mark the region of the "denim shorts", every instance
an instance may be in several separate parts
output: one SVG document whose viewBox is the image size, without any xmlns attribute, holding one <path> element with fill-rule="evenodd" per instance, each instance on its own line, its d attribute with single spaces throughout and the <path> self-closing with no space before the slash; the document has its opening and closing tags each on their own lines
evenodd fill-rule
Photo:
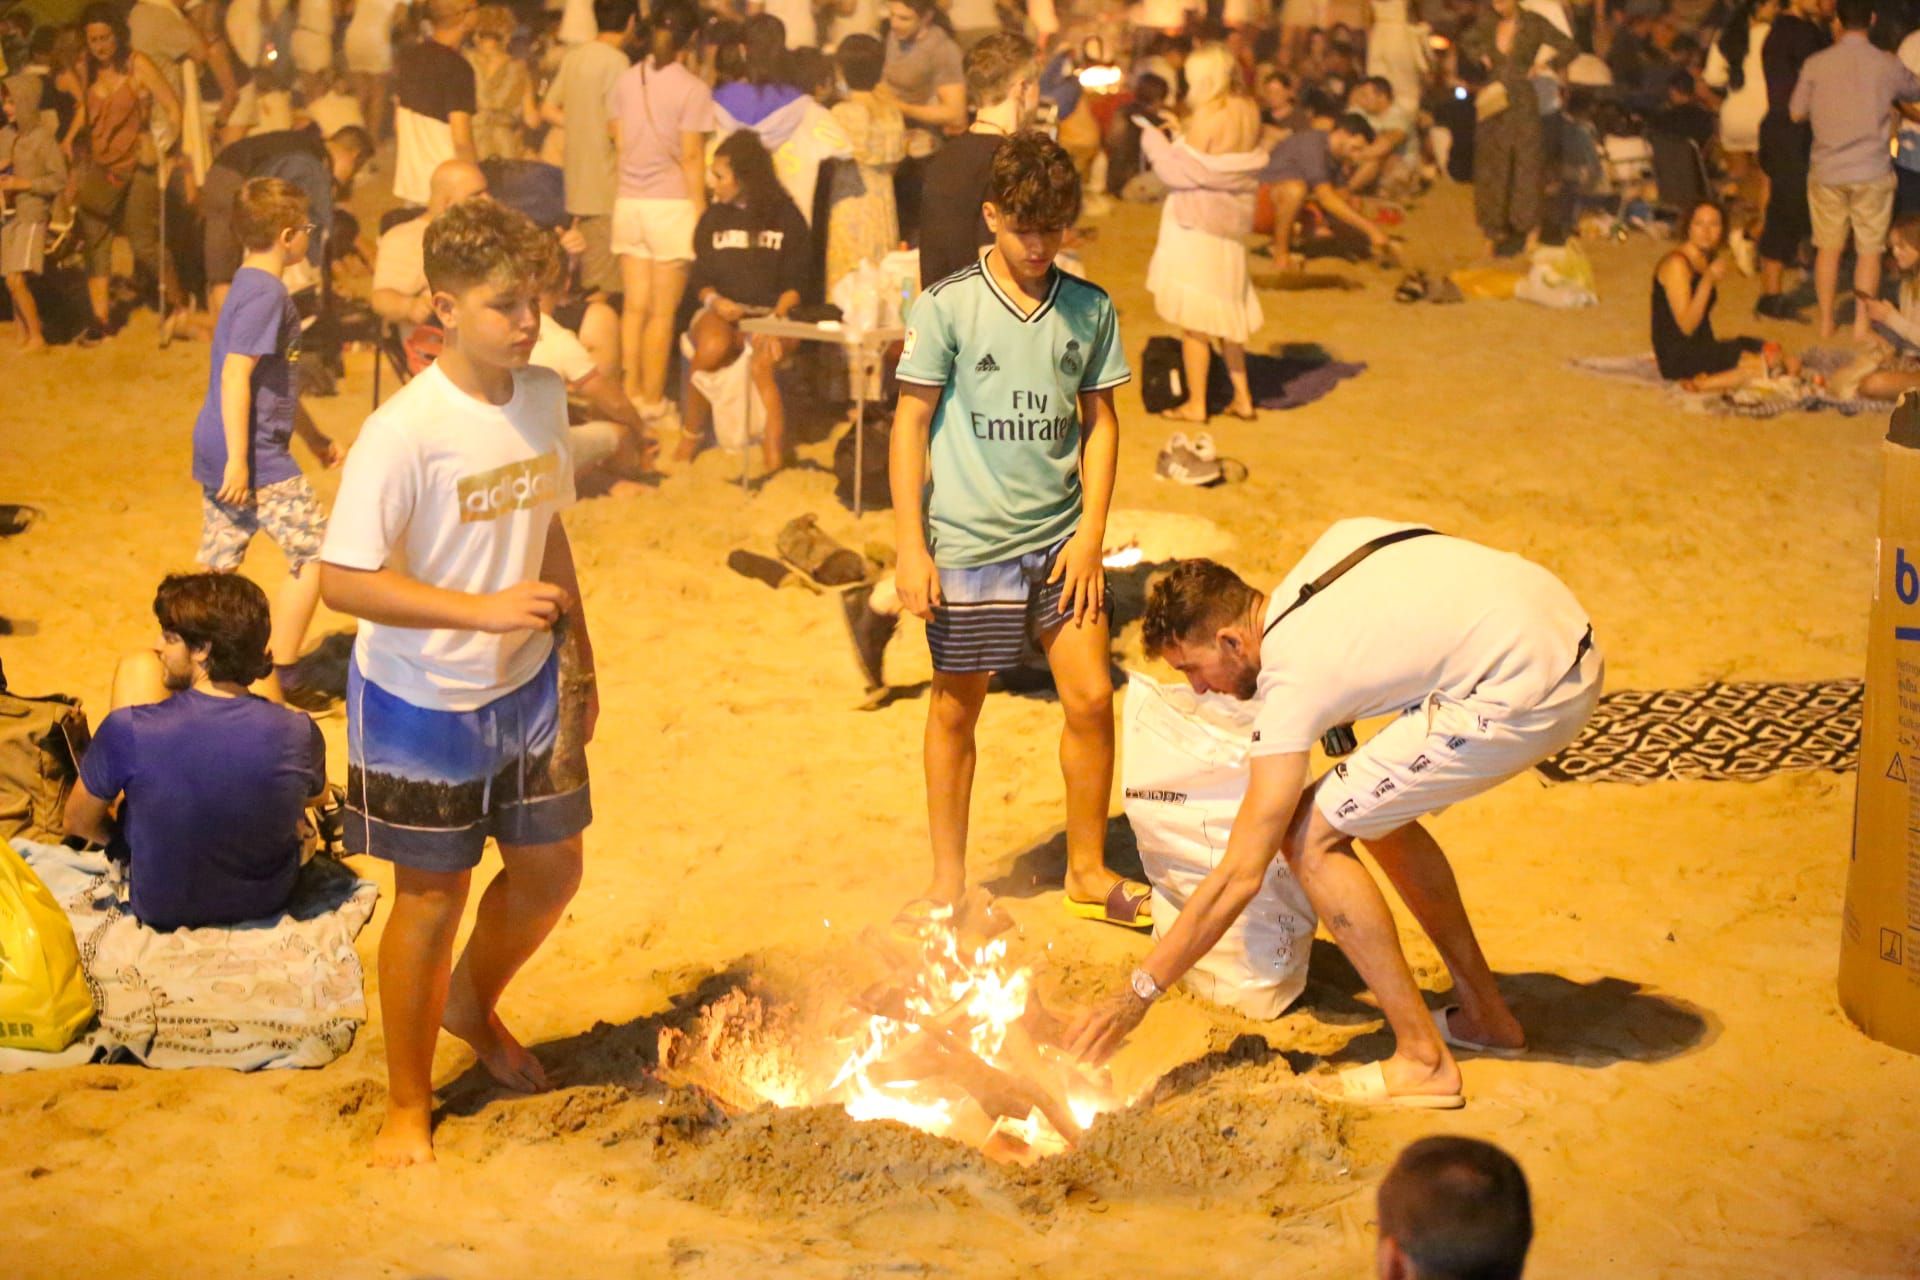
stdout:
<svg viewBox="0 0 1920 1280">
<path fill-rule="evenodd" d="M 1053 545 L 1012 559 L 983 566 L 937 569 L 942 599 L 926 629 L 935 670 L 951 674 L 996 672 L 1019 666 L 1028 641 L 1036 641 L 1068 619 L 1059 612 L 1065 582 L 1047 582 L 1067 539 Z"/>
<path fill-rule="evenodd" d="M 553 843 L 580 833 L 592 820 L 584 745 L 584 707 L 561 701 L 557 650 L 529 682 L 473 711 L 447 711 L 418 707 L 364 678 L 356 661 L 350 668 L 347 693 L 348 765 L 344 842 L 348 852 L 367 854 L 420 870 L 455 873 L 478 865 L 487 837 L 512 846 Z"/>
</svg>

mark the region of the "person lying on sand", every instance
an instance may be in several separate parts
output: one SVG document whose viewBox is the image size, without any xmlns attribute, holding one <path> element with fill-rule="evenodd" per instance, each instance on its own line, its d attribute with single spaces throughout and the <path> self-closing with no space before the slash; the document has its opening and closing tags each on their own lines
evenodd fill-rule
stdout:
<svg viewBox="0 0 1920 1280">
<path fill-rule="evenodd" d="M 1252 736 L 1250 782 L 1221 861 L 1131 977 L 1130 987 L 1080 1015 L 1066 1040 L 1069 1050 L 1096 1063 L 1110 1056 L 1159 995 L 1211 949 L 1259 891 L 1273 856 L 1282 852 L 1318 914 L 1378 1000 L 1396 1041 L 1389 1059 L 1341 1071 L 1330 1092 L 1343 1101 L 1439 1109 L 1463 1106 L 1462 1076 L 1448 1046 L 1505 1054 L 1525 1049 L 1525 1034 L 1494 984 L 1444 853 L 1417 819 L 1487 790 L 1566 746 L 1578 735 L 1599 697 L 1604 669 L 1585 611 L 1565 586 L 1539 565 L 1468 541 L 1375 518 L 1332 525 L 1269 596 L 1254 590 L 1226 567 L 1207 560 L 1182 561 L 1151 589 L 1143 622 L 1144 651 L 1164 657 L 1200 693 L 1217 692 L 1260 704 Z M 1442 954 L 1459 1005 L 1430 1015 L 1403 954 L 1388 904 L 1352 847 L 1362 840 Z M 1310 747 L 1333 729 L 1389 713 L 1401 713 L 1358 751 L 1309 784 Z"/>
</svg>

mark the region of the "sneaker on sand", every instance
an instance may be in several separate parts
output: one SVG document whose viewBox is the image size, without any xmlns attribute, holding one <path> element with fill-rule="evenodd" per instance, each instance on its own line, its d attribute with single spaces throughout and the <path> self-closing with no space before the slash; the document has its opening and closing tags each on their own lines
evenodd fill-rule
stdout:
<svg viewBox="0 0 1920 1280">
<path fill-rule="evenodd" d="M 1196 453 L 1184 433 L 1175 432 L 1170 438 L 1158 456 L 1155 470 L 1156 478 L 1196 487 L 1201 487 L 1217 483 L 1221 478 L 1221 470 L 1217 460 L 1204 459 Z"/>
<path fill-rule="evenodd" d="M 1219 459 L 1213 439 L 1209 433 L 1202 432 L 1195 435 L 1189 444 L 1194 455 L 1202 461 L 1211 464 Z"/>
<path fill-rule="evenodd" d="M 854 653 L 869 692 L 884 688 L 884 650 L 898 624 L 897 616 L 880 614 L 871 608 L 872 585 L 861 584 L 847 589 L 839 593 L 842 616 L 852 642 Z"/>
</svg>

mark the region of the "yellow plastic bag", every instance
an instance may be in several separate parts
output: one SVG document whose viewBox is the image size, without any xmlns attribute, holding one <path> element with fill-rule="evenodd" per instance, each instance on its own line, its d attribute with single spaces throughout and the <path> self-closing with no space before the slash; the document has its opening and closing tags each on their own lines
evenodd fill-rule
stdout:
<svg viewBox="0 0 1920 1280">
<path fill-rule="evenodd" d="M 71 925 L 46 887 L 10 844 L 0 841 L 0 1047 L 54 1052 L 66 1048 L 92 1020 L 95 1008 L 84 978 Z"/>
<path fill-rule="evenodd" d="M 1515 288 L 1524 277 L 1521 273 L 1502 267 L 1484 266 L 1461 268 L 1451 273 L 1450 277 L 1466 298 L 1483 299 L 1509 299 L 1513 297 Z"/>
</svg>

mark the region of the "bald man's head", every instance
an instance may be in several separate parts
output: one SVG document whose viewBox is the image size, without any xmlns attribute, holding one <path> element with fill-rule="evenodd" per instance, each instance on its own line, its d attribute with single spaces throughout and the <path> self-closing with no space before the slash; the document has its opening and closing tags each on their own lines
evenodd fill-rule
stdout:
<svg viewBox="0 0 1920 1280">
<path fill-rule="evenodd" d="M 478 165 L 469 161 L 456 159 L 443 162 L 433 171 L 430 181 L 429 214 L 435 217 L 453 205 L 469 198 L 488 193 L 488 184 L 484 173 Z"/>
</svg>

